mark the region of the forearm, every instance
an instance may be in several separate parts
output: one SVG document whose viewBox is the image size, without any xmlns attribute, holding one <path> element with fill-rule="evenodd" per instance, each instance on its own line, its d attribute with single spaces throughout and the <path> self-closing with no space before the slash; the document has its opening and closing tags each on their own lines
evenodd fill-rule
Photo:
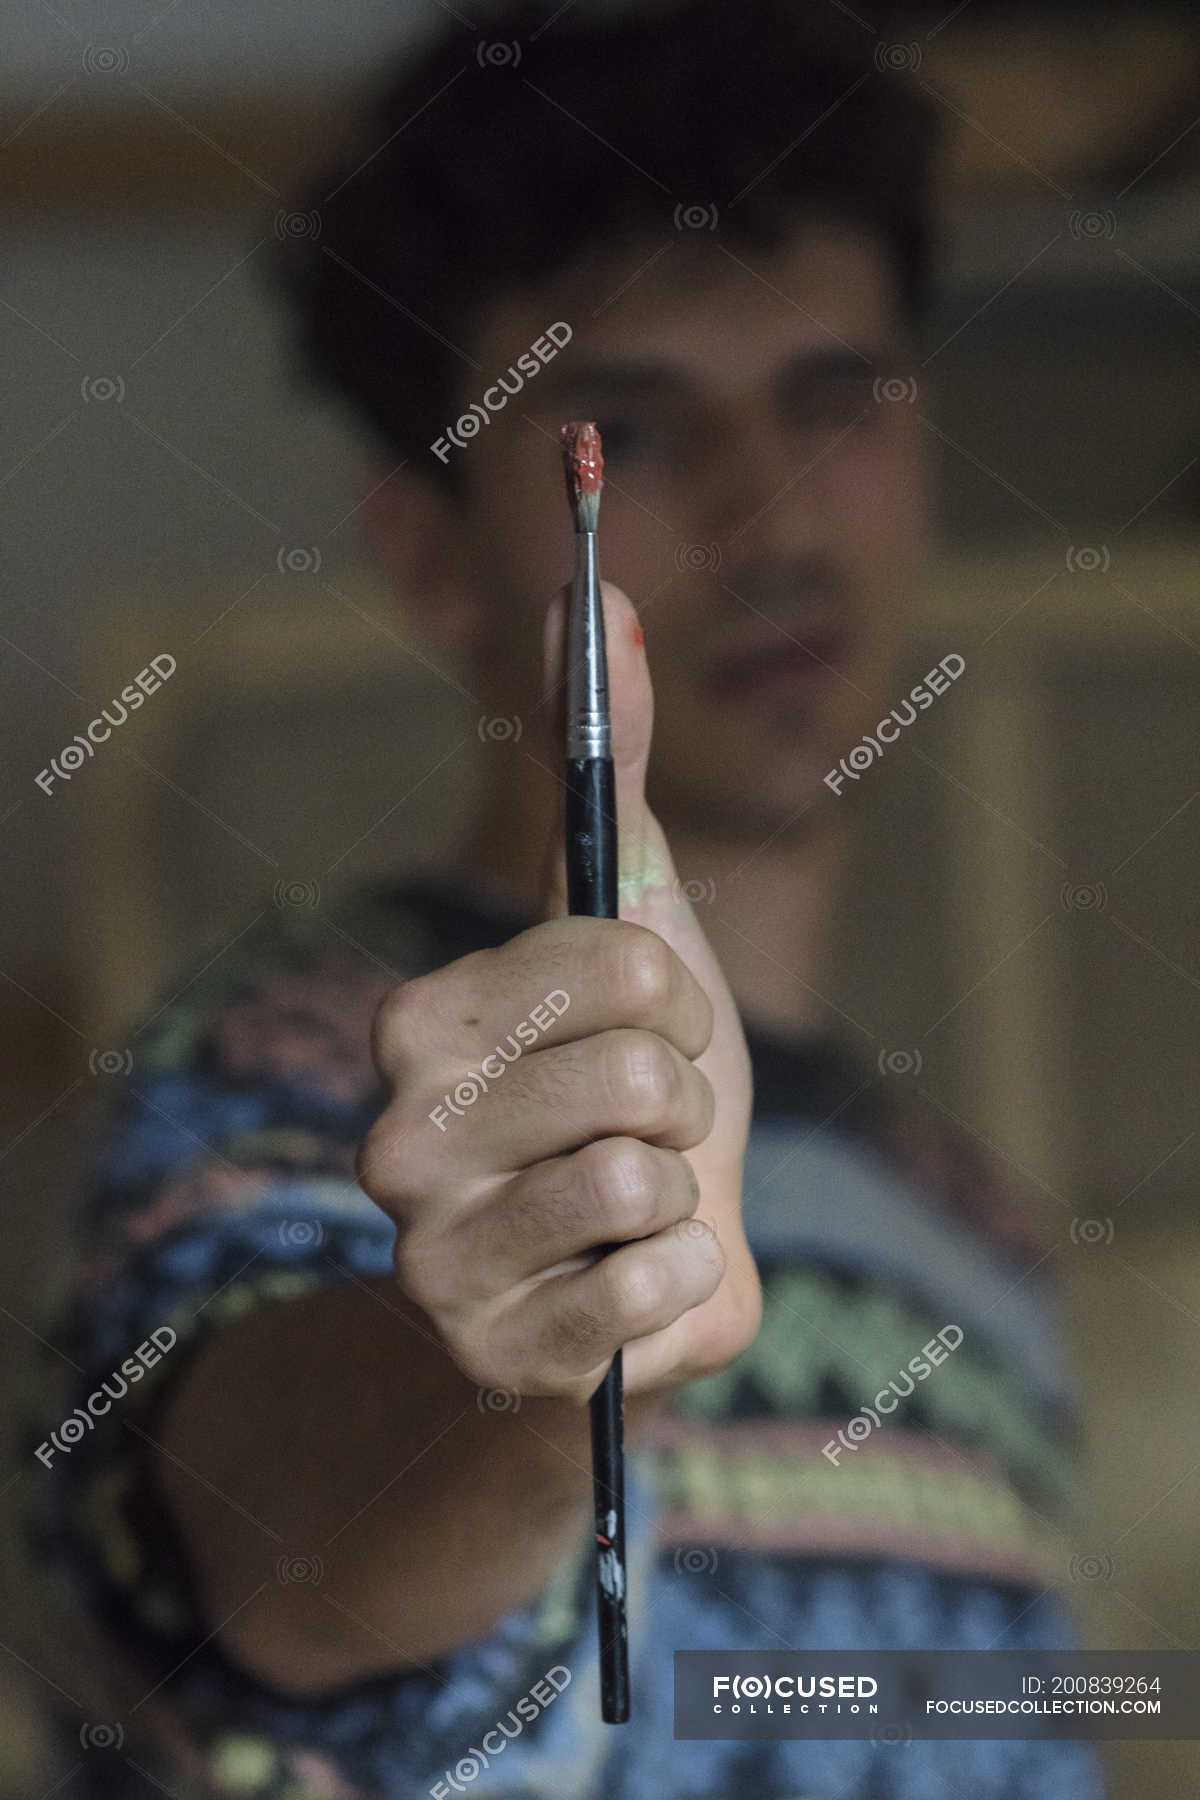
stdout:
<svg viewBox="0 0 1200 1800">
<path fill-rule="evenodd" d="M 586 1537 L 592 1508 L 589 1409 L 561 1399 L 522 1397 L 493 1407 L 455 1366 L 427 1319 L 388 1278 L 366 1283 L 348 1281 L 304 1299 L 266 1306 L 215 1336 L 196 1356 L 166 1414 L 156 1471 L 197 1569 L 210 1627 L 253 1672 L 286 1692 L 309 1693 L 430 1660 L 488 1632 L 503 1615 L 537 1596 L 564 1555 Z M 626 1400 L 626 1437 L 634 1443 L 669 1396 L 663 1393 Z"/>
</svg>

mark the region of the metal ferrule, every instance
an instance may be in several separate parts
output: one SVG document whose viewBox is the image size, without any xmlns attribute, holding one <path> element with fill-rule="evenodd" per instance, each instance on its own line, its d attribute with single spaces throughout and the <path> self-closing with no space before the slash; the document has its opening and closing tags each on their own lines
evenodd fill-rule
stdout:
<svg viewBox="0 0 1200 1800">
<path fill-rule="evenodd" d="M 610 756 L 611 752 L 607 664 L 598 565 L 596 532 L 586 531 L 576 533 L 576 561 L 567 632 L 567 689 L 566 756 L 570 759 Z"/>
</svg>

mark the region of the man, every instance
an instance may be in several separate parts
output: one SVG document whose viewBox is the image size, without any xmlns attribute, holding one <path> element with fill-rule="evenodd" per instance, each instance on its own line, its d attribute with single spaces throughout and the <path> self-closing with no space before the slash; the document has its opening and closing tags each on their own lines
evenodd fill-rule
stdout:
<svg viewBox="0 0 1200 1800">
<path fill-rule="evenodd" d="M 482 819 L 437 873 L 249 936 L 198 974 L 151 1032 L 93 1194 L 70 1339 L 79 1432 L 41 1439 L 57 1508 L 50 1542 L 92 1615 L 86 1684 L 111 1710 L 62 1718 L 85 1752 L 75 1791 L 260 1796 L 473 1795 L 1034 1796 L 1098 1796 L 1097 1766 L 1085 1744 L 687 1741 L 671 1735 L 674 1648 L 1055 1647 L 1068 1639 L 1056 1599 L 1065 1396 L 1037 1283 L 1034 1233 L 990 1169 L 903 1108 L 838 1045 L 825 992 L 829 929 L 854 797 L 832 772 L 902 697 L 896 690 L 904 598 L 920 563 L 926 504 L 914 408 L 888 401 L 909 362 L 927 284 L 930 117 L 896 78 L 798 33 L 790 6 L 694 3 L 599 25 L 510 11 L 479 41 L 455 21 L 389 82 L 357 148 L 299 211 L 312 225 L 290 279 L 311 366 L 354 402 L 388 454 L 365 510 L 371 543 L 426 658 L 469 698 L 487 744 Z M 607 460 L 601 519 L 622 875 L 620 921 L 566 918 L 561 841 L 562 576 L 571 541 L 558 468 L 558 425 L 595 417 Z M 587 1399 L 624 1346 L 633 1714 L 620 1728 L 599 1721 Z"/>
</svg>

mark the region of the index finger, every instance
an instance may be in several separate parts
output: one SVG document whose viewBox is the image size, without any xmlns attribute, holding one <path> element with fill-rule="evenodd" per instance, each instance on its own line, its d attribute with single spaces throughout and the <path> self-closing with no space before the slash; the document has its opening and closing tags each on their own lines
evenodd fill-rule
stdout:
<svg viewBox="0 0 1200 1800">
<path fill-rule="evenodd" d="M 472 952 L 439 970 L 404 985 L 390 1019 L 388 1001 L 381 1010 L 379 1050 L 384 1057 L 403 1049 L 402 1034 L 411 1026 L 414 1006 L 422 1012 L 423 1049 L 454 1058 L 478 1056 L 500 1046 L 500 1053 L 567 1043 L 625 1025 L 658 1033 L 690 1060 L 705 1051 L 713 1030 L 713 1007 L 703 988 L 672 947 L 658 934 L 629 920 L 559 917 L 536 924 L 499 947 Z"/>
</svg>

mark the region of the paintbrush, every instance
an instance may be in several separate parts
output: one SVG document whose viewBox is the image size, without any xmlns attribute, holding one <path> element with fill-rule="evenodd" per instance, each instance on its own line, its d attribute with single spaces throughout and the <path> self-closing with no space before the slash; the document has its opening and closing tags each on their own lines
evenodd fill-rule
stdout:
<svg viewBox="0 0 1200 1800">
<path fill-rule="evenodd" d="M 561 433 L 567 490 L 575 526 L 575 570 L 567 624 L 566 798 L 565 835 L 568 913 L 612 919 L 618 916 L 616 813 L 604 627 L 597 556 L 597 528 L 603 465 L 600 436 L 593 422 L 565 424 Z M 608 1723 L 628 1722 L 629 1690 L 626 1595 L 622 1350 L 618 1348 L 600 1385 L 590 1399 L 602 1718 Z"/>
</svg>

